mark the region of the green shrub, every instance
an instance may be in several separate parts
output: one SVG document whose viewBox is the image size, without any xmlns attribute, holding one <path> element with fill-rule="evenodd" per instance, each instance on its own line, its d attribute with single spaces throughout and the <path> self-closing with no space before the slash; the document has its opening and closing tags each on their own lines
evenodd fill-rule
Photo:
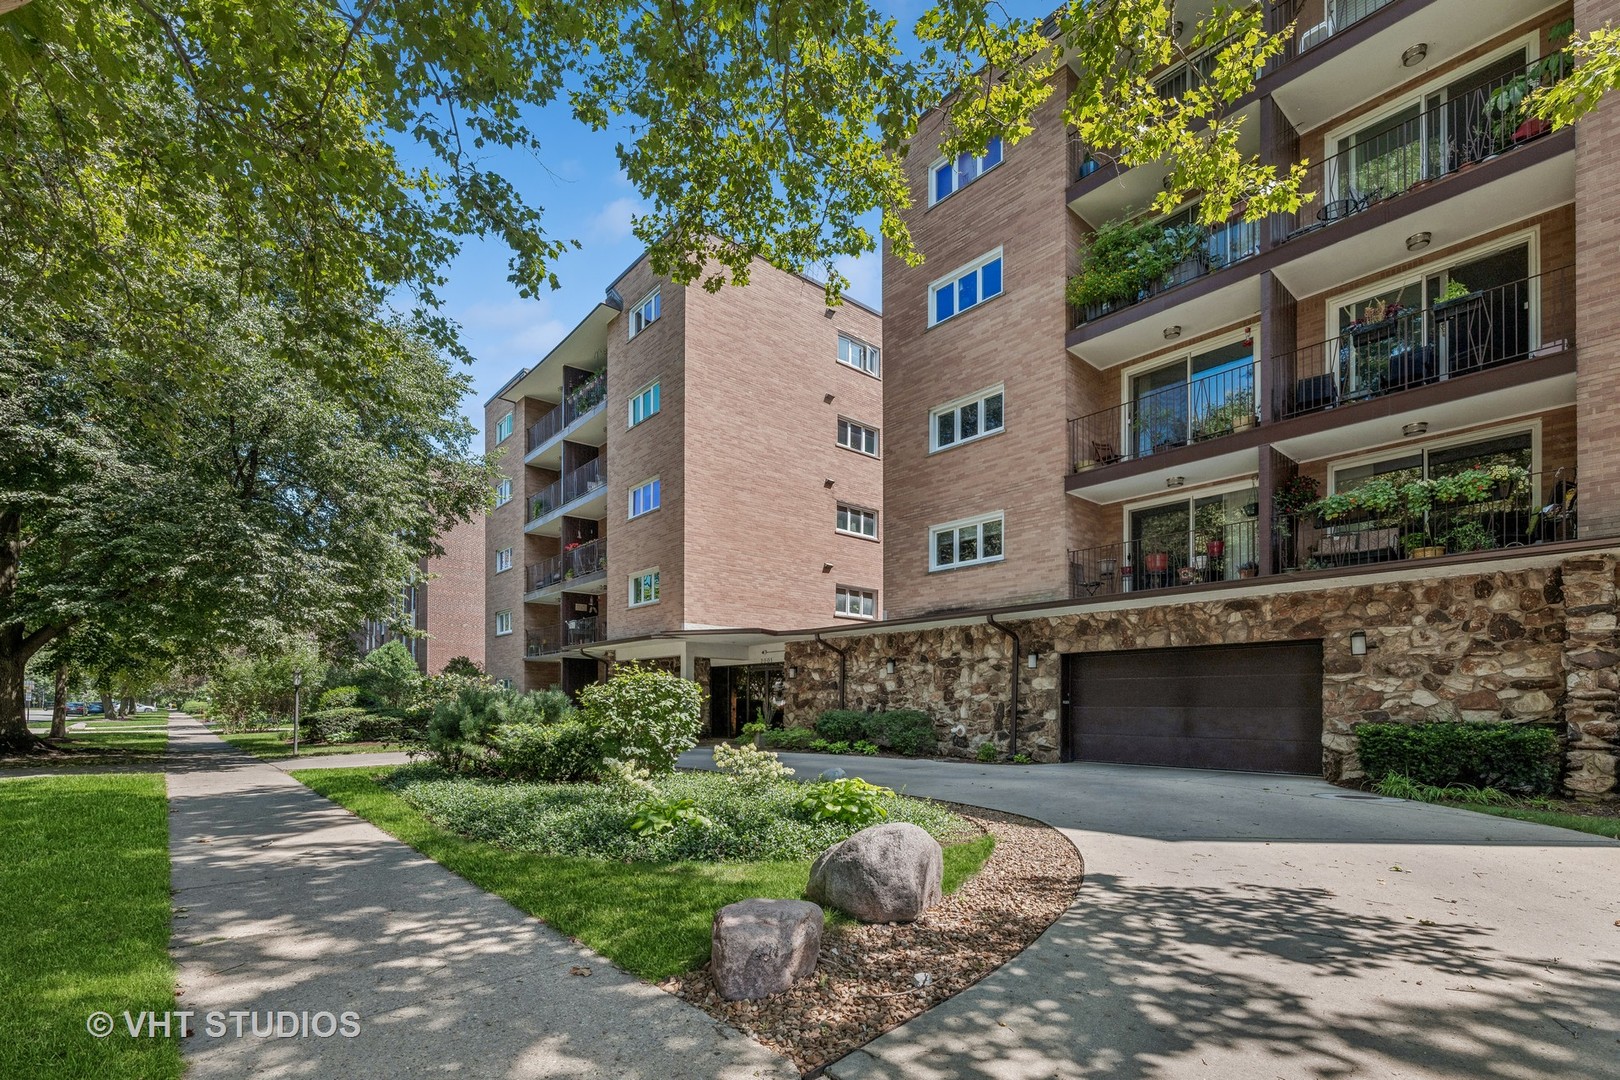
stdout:
<svg viewBox="0 0 1620 1080">
<path fill-rule="evenodd" d="M 373 703 L 387 708 L 401 708 L 410 703 L 421 690 L 423 679 L 410 650 L 401 641 L 391 641 L 369 653 L 355 670 L 354 680 L 363 697 Z"/>
<path fill-rule="evenodd" d="M 892 789 L 876 786 L 858 777 L 847 777 L 811 785 L 797 802 L 796 809 L 811 822 L 834 821 L 849 825 L 864 826 L 889 815 L 884 801 L 894 796 Z"/>
<path fill-rule="evenodd" d="M 772 748 L 790 750 L 810 750 L 820 739 L 813 728 L 788 727 L 777 729 L 769 729 L 759 734 L 761 745 Z"/>
<path fill-rule="evenodd" d="M 441 671 L 440 675 L 454 676 L 474 680 L 480 680 L 486 677 L 485 671 L 475 662 L 465 656 L 456 656 L 447 661 Z"/>
<path fill-rule="evenodd" d="M 358 705 L 361 694 L 360 687 L 351 685 L 337 687 L 327 690 L 320 695 L 317 704 L 319 710 L 325 710 L 354 707 Z"/>
<path fill-rule="evenodd" d="M 1387 774 L 1373 786 L 1379 794 L 1391 797 L 1428 802 L 1450 802 L 1477 806 L 1502 804 L 1510 801 L 1509 796 L 1494 787 L 1481 788 L 1465 784 L 1442 787 L 1417 783 L 1402 774 Z"/>
<path fill-rule="evenodd" d="M 608 756 L 646 769 L 654 775 L 672 772 L 678 755 L 696 745 L 702 725 L 703 691 L 697 683 L 654 669 L 627 664 L 618 667 L 608 682 L 588 686 L 579 694 L 584 717 L 603 743 Z"/>
<path fill-rule="evenodd" d="M 674 830 L 680 824 L 703 828 L 713 828 L 714 822 L 699 809 L 693 798 L 671 799 L 653 798 L 635 807 L 628 824 L 630 831 L 638 836 L 654 836 Z"/>
<path fill-rule="evenodd" d="M 539 695 L 521 693 L 491 686 L 465 686 L 453 698 L 437 705 L 428 724 L 427 739 L 430 748 L 442 765 L 453 770 L 465 767 L 487 765 L 493 753 L 492 738 L 496 730 L 504 726 L 542 723 L 545 711 Z"/>
<path fill-rule="evenodd" d="M 828 740 L 853 742 L 866 736 L 868 713 L 856 710 L 828 710 L 821 713 L 815 723 L 815 730 Z"/>
<path fill-rule="evenodd" d="M 980 744 L 976 752 L 976 757 L 978 761 L 987 763 L 996 761 L 998 757 L 998 750 L 993 742 L 986 741 Z"/>
<path fill-rule="evenodd" d="M 1019 753 L 1012 756 L 1012 763 L 1020 765 L 1027 765 L 1032 764 L 1032 758 L 1027 754 Z"/>
<path fill-rule="evenodd" d="M 891 710 L 871 714 L 868 718 L 868 738 L 879 746 L 910 756 L 920 755 L 931 751 L 937 746 L 933 726 L 927 714 L 917 710 Z"/>
<path fill-rule="evenodd" d="M 852 752 L 867 756 L 876 756 L 879 752 L 879 747 L 874 743 L 864 740 L 860 740 L 853 743 L 851 747 Z"/>
<path fill-rule="evenodd" d="M 730 776 L 737 785 L 746 790 L 757 790 L 794 775 L 794 770 L 782 764 L 775 754 L 746 744 L 734 748 L 725 742 L 714 747 L 713 757 L 717 770 Z"/>
<path fill-rule="evenodd" d="M 601 743 L 587 725 L 578 719 L 568 719 L 558 723 L 519 723 L 498 727 L 490 736 L 491 768 L 502 776 L 524 781 L 567 782 L 595 780 L 602 772 L 603 756 Z"/>
<path fill-rule="evenodd" d="M 186 699 L 180 706 L 182 711 L 193 716 L 207 716 L 209 708 L 209 702 L 200 698 Z"/>
<path fill-rule="evenodd" d="M 421 728 L 400 714 L 382 712 L 358 706 L 349 706 L 318 710 L 304 715 L 301 725 L 303 737 L 316 741 L 336 742 L 379 741 L 392 742 L 420 734 Z"/>
<path fill-rule="evenodd" d="M 1369 780 L 1375 784 L 1396 774 L 1416 783 L 1440 788 L 1462 785 L 1513 792 L 1546 793 L 1555 789 L 1559 774 L 1560 746 L 1556 733 L 1549 728 L 1498 723 L 1433 722 L 1416 724 L 1366 723 L 1354 728 L 1359 741 L 1359 756 Z"/>
<path fill-rule="evenodd" d="M 825 742 L 821 748 L 822 752 L 838 755 L 843 754 L 847 754 L 851 752 L 852 744 L 847 741 L 838 741 L 834 742 Z"/>
</svg>

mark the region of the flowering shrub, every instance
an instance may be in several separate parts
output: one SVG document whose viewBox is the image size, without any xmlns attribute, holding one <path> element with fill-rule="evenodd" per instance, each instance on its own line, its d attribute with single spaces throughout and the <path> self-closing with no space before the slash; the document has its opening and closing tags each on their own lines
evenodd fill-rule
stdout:
<svg viewBox="0 0 1620 1080">
<path fill-rule="evenodd" d="M 757 789 L 794 775 L 794 770 L 781 763 L 776 754 L 746 744 L 734 748 L 725 742 L 714 748 L 713 755 L 716 768 L 729 775 L 738 786 L 747 789 Z"/>
<path fill-rule="evenodd" d="M 636 765 L 655 775 L 672 772 L 678 755 L 696 744 L 701 727 L 703 692 L 697 683 L 655 670 L 628 664 L 618 667 L 608 683 L 591 685 L 579 693 L 585 720 L 598 735 L 609 757 Z"/>
</svg>

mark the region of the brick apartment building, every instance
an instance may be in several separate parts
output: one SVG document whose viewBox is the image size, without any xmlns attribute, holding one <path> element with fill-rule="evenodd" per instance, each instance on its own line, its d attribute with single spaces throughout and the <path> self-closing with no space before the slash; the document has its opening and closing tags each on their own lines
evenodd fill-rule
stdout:
<svg viewBox="0 0 1620 1080">
<path fill-rule="evenodd" d="M 730 733 L 762 709 L 777 714 L 782 701 L 782 644 L 765 634 L 734 633 L 876 618 L 882 611 L 882 318 L 853 300 L 828 309 L 820 284 L 760 264 L 747 286 L 713 293 L 656 278 L 644 257 L 608 286 L 607 296 L 548 355 L 513 379 L 485 405 L 486 439 L 504 474 L 486 531 L 486 655 L 490 674 L 525 690 L 559 686 L 571 692 L 600 677 L 608 662 L 635 659 L 663 663 L 709 688 L 717 731 Z"/>
<path fill-rule="evenodd" d="M 1064 302 L 1086 240 L 1113 222 L 1139 220 L 1162 184 L 1162 170 L 1114 168 L 1073 140 L 1059 117 L 1073 74 L 1067 69 L 1027 140 L 949 163 L 936 155 L 943 114 L 924 120 L 909 158 L 914 206 L 908 222 L 927 263 L 885 262 L 885 624 L 799 635 L 786 642 L 790 722 L 833 704 L 925 707 L 964 754 L 986 740 L 1033 756 L 1356 775 L 1354 725 L 1369 719 L 1460 719 L 1563 723 L 1568 733 L 1568 789 L 1597 796 L 1616 788 L 1616 536 L 1620 534 L 1620 187 L 1620 103 L 1558 133 L 1500 106 L 1568 69 L 1558 50 L 1570 31 L 1620 17 L 1617 0 L 1283 0 L 1268 6 L 1273 27 L 1295 22 L 1293 42 L 1241 104 L 1248 148 L 1281 169 L 1305 159 L 1314 198 L 1297 213 L 1203 229 L 1186 208 L 1159 224 L 1198 229 L 1170 273 L 1080 309 Z M 1327 496 L 1384 479 L 1402 485 L 1496 465 L 1516 476 L 1482 501 L 1329 520 L 1299 512 L 1302 485 Z M 1157 85 L 1168 95 L 1209 71 L 1207 53 L 1165 70 Z M 1189 36 L 1204 4 L 1178 4 Z"/>
<path fill-rule="evenodd" d="M 393 631 L 387 621 L 368 621 L 355 637 L 355 646 L 362 655 L 392 640 L 403 640 L 423 674 L 440 674 L 449 660 L 462 656 L 483 667 L 485 656 L 484 617 L 484 518 L 477 517 L 459 524 L 439 539 L 443 554 L 420 562 L 424 583 L 401 590 L 399 601 L 401 612 L 408 617 L 419 636 L 403 637 Z"/>
</svg>

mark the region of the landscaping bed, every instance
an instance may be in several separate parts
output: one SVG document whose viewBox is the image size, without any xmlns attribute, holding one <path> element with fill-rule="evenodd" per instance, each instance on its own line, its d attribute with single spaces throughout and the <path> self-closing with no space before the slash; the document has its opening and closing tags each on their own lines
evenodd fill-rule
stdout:
<svg viewBox="0 0 1620 1080">
<path fill-rule="evenodd" d="M 1078 852 L 1060 832 L 1030 819 L 977 808 L 954 807 L 959 816 L 995 839 L 994 849 L 979 871 L 915 923 L 867 925 L 829 920 L 815 974 L 784 993 L 759 1000 L 731 1002 L 720 999 L 706 969 L 688 971 L 658 985 L 792 1059 L 806 1073 L 835 1060 L 972 985 L 1021 952 L 1065 911 L 1077 896 L 1084 869 Z"/>
<path fill-rule="evenodd" d="M 293 757 L 290 727 L 271 730 L 228 732 L 214 728 L 215 734 L 234 747 L 263 760 L 285 760 Z M 358 742 L 318 743 L 301 742 L 298 757 L 307 757 L 372 752 L 400 751 L 406 749 L 406 743 L 380 741 Z"/>
</svg>

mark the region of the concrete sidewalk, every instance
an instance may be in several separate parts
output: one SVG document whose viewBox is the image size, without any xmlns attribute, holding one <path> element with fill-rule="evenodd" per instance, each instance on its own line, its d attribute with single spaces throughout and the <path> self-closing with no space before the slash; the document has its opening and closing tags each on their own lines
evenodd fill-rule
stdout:
<svg viewBox="0 0 1620 1080">
<path fill-rule="evenodd" d="M 288 778 L 283 769 L 362 764 L 339 757 L 269 765 L 236 751 L 188 717 L 171 723 L 170 844 L 176 916 L 171 947 L 179 965 L 180 1008 L 198 1012 L 184 1046 L 189 1080 L 216 1077 L 400 1077 L 452 1073 L 473 1077 L 578 1077 L 716 1080 L 798 1076 L 790 1063 L 672 996 L 615 969 L 601 958 Z M 354 1037 L 237 1038 L 228 1018 L 226 1037 L 210 1037 L 203 1014 L 234 1011 L 285 1012 L 355 1012 L 361 1031 Z"/>
<path fill-rule="evenodd" d="M 986 979 L 827 1068 L 831 1080 L 1251 1080 L 1351 1078 L 1421 1080 L 1616 1080 L 1620 1071 L 1620 844 L 1595 836 L 1441 807 L 1361 796 L 1309 778 L 1085 764 L 1027 767 L 783 754 L 802 778 L 834 765 L 897 790 L 1023 813 L 1062 828 L 1084 855 L 1086 874 L 1078 902 L 1031 947 Z M 705 768 L 709 754 L 694 751 L 681 764 Z"/>
</svg>

